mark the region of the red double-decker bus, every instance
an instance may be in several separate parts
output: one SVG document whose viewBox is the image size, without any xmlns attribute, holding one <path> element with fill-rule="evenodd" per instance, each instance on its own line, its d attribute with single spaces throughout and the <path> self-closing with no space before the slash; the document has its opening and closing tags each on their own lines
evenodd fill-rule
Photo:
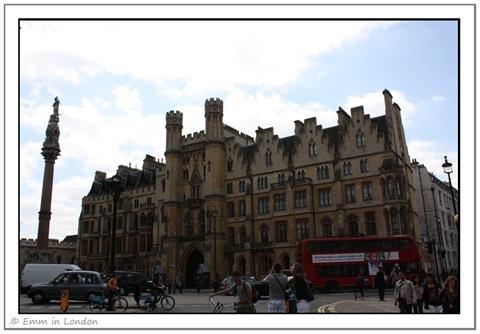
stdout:
<svg viewBox="0 0 480 334">
<path fill-rule="evenodd" d="M 361 273 L 366 281 L 365 285 L 374 285 L 373 278 L 378 270 L 378 266 L 381 264 L 390 281 L 390 275 L 395 263 L 399 263 L 402 270 L 407 274 L 407 278 L 412 280 L 415 275 L 420 275 L 421 271 L 420 255 L 414 239 L 409 236 L 389 236 L 387 237 L 349 237 L 306 239 L 298 242 L 296 256 L 296 260 L 301 263 L 315 288 L 327 292 L 335 292 L 338 288 L 354 286 L 357 275 Z"/>
</svg>

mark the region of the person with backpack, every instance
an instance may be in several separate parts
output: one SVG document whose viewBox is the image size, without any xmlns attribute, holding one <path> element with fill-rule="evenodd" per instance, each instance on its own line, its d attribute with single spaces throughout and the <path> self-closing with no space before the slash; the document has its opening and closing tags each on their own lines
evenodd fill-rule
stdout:
<svg viewBox="0 0 480 334">
<path fill-rule="evenodd" d="M 242 274 L 238 271 L 234 271 L 232 275 L 233 279 L 236 284 L 234 284 L 227 289 L 211 294 L 210 293 L 210 297 L 213 297 L 217 295 L 222 294 L 226 295 L 235 290 L 238 300 L 235 304 L 237 314 L 238 313 L 256 313 L 255 308 L 253 304 L 253 300 L 254 290 L 250 283 L 247 282 L 242 279 Z"/>
<path fill-rule="evenodd" d="M 290 269 L 293 277 L 293 287 L 296 293 L 296 298 L 297 302 L 296 305 L 296 309 L 297 313 L 309 313 L 310 302 L 314 300 L 313 293 L 309 286 L 308 279 L 303 267 L 300 263 L 294 263 Z"/>
</svg>

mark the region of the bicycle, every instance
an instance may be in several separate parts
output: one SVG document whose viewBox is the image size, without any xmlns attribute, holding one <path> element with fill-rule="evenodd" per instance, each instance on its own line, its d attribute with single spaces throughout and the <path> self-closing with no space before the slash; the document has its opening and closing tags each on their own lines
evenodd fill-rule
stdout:
<svg viewBox="0 0 480 334">
<path fill-rule="evenodd" d="M 152 303 L 153 303 L 155 297 L 151 294 L 151 290 L 149 290 L 150 294 L 148 295 L 139 295 L 135 297 L 137 304 L 141 309 L 145 310 L 149 309 L 156 310 L 156 306 L 158 303 L 166 310 L 172 310 L 175 305 L 175 300 L 172 296 L 167 294 L 162 290 L 158 293 L 161 294 L 161 295 L 159 299 L 156 304 L 152 307 Z"/>
<path fill-rule="evenodd" d="M 91 311 L 98 312 L 102 311 L 103 309 L 108 310 L 109 303 L 105 295 L 105 293 L 104 293 L 100 296 L 93 296 L 89 303 L 89 307 Z M 113 297 L 113 311 L 122 310 L 120 311 L 125 311 L 128 307 L 128 303 L 126 299 L 115 294 Z"/>
<path fill-rule="evenodd" d="M 212 313 L 222 313 L 222 311 L 231 307 L 233 307 L 235 311 L 235 303 L 231 302 L 233 303 L 225 304 L 214 300 L 213 297 L 209 297 L 209 304 L 208 302 L 209 309 L 211 312 Z"/>
</svg>

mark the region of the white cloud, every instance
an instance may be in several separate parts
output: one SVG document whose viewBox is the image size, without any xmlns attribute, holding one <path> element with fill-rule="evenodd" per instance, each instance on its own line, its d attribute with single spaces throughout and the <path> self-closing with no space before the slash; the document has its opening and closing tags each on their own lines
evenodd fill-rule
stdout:
<svg viewBox="0 0 480 334">
<path fill-rule="evenodd" d="M 436 103 L 438 103 L 446 101 L 446 98 L 442 96 L 440 96 L 436 95 L 432 97 L 432 100 Z"/>
<path fill-rule="evenodd" d="M 380 92 L 371 92 L 361 96 L 349 96 L 346 103 L 344 104 L 344 108 L 348 113 L 351 108 L 364 105 L 365 114 L 370 114 L 371 117 L 375 117 L 385 115 L 385 104 L 383 96 Z M 417 107 L 414 103 L 409 101 L 403 92 L 395 90 L 389 90 L 393 98 L 393 102 L 400 106 L 401 112 L 402 120 L 405 127 L 411 124 L 413 115 L 417 111 Z"/>
<path fill-rule="evenodd" d="M 280 87 L 298 78 L 301 72 L 305 70 L 316 56 L 340 48 L 346 43 L 366 37 L 372 30 L 384 27 L 394 23 L 353 21 L 337 22 L 307 21 L 223 21 L 129 21 L 125 22 L 105 21 L 59 21 L 54 23 L 44 22 L 23 22 L 21 41 L 21 79 L 37 80 L 46 78 L 71 82 L 77 82 L 103 72 L 119 75 L 129 75 L 136 79 L 148 81 L 163 89 L 168 84 L 180 84 L 180 88 L 169 91 L 177 97 L 198 95 L 208 89 L 227 91 L 238 85 L 247 85 L 261 87 Z"/>
<path fill-rule="evenodd" d="M 449 160 L 457 170 L 451 174 L 452 184 L 458 190 L 458 152 L 444 152 L 444 155 L 438 153 L 443 151 L 441 145 L 437 142 L 421 140 L 408 142 L 408 149 L 411 160 L 416 159 L 418 163 L 422 164 L 439 179 L 444 181 L 448 181 L 448 177 L 443 171 L 442 165 L 444 162 L 443 156 L 447 154 Z"/>
</svg>

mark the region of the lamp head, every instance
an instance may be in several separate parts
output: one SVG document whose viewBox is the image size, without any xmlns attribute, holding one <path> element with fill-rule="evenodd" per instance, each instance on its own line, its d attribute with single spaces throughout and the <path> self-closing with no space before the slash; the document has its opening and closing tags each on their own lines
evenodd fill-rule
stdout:
<svg viewBox="0 0 480 334">
<path fill-rule="evenodd" d="M 452 164 L 448 162 L 447 157 L 448 156 L 444 156 L 445 160 L 445 163 L 442 164 L 442 169 L 443 167 L 444 173 L 445 173 L 449 174 L 453 172 Z"/>
</svg>

